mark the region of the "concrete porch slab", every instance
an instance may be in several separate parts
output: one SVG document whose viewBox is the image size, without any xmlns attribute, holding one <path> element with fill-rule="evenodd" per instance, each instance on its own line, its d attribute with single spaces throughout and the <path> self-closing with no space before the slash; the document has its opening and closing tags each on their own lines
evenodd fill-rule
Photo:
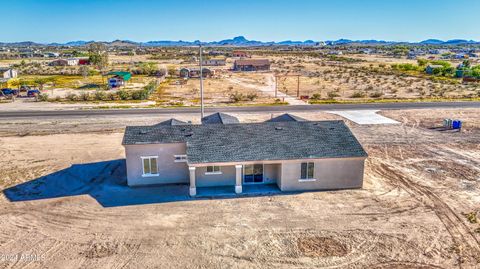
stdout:
<svg viewBox="0 0 480 269">
<path fill-rule="evenodd" d="M 242 193 L 238 194 L 235 193 L 235 186 L 206 187 L 197 187 L 197 193 L 196 198 L 208 198 L 231 197 L 252 196 L 267 195 L 271 195 L 278 194 L 282 193 L 278 186 L 274 184 L 259 184 L 253 185 L 243 185 Z"/>
</svg>

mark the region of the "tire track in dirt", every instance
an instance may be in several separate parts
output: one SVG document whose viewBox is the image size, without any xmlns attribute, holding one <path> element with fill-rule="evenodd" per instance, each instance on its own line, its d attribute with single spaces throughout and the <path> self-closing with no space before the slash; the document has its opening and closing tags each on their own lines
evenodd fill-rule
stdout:
<svg viewBox="0 0 480 269">
<path fill-rule="evenodd" d="M 414 197 L 422 198 L 431 202 L 431 207 L 439 219 L 440 219 L 451 236 L 456 245 L 459 258 L 459 265 L 461 269 L 464 263 L 476 265 L 480 262 L 480 243 L 475 236 L 465 224 L 461 218 L 449 207 L 447 203 L 434 193 L 427 187 L 416 183 L 408 179 L 402 174 L 390 168 L 387 164 L 380 162 L 376 168 L 376 172 L 382 175 L 391 185 L 399 185 Z"/>
</svg>

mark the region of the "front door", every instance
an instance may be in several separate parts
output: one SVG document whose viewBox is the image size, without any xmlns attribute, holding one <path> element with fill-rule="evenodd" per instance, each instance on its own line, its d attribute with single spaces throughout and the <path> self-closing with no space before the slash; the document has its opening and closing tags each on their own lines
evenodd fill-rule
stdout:
<svg viewBox="0 0 480 269">
<path fill-rule="evenodd" d="M 244 183 L 246 184 L 263 183 L 263 164 L 255 164 L 251 165 L 244 165 Z"/>
</svg>

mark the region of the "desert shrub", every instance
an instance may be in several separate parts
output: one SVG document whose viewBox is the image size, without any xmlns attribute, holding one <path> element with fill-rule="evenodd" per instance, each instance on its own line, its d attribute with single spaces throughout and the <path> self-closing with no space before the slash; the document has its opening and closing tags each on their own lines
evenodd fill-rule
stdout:
<svg viewBox="0 0 480 269">
<path fill-rule="evenodd" d="M 122 100 L 128 100 L 130 97 L 130 95 L 128 91 L 123 90 L 119 90 L 117 93 L 118 97 Z"/>
<path fill-rule="evenodd" d="M 319 93 L 314 93 L 311 97 L 310 99 L 314 100 L 318 100 L 321 99 L 321 94 Z"/>
<path fill-rule="evenodd" d="M 104 100 L 106 99 L 106 95 L 104 91 L 98 90 L 97 90 L 94 95 L 95 99 L 96 100 L 101 101 L 99 100 Z"/>
<path fill-rule="evenodd" d="M 90 94 L 87 92 L 81 92 L 79 96 L 79 99 L 82 101 L 89 101 L 90 99 Z"/>
<path fill-rule="evenodd" d="M 331 91 L 327 93 L 328 98 L 332 99 L 336 97 L 337 97 L 341 96 L 335 91 Z"/>
<path fill-rule="evenodd" d="M 466 213 L 465 215 L 467 219 L 470 223 L 477 223 L 477 221 L 478 223 L 477 212 L 469 212 L 471 213 Z"/>
<path fill-rule="evenodd" d="M 235 103 L 242 101 L 244 99 L 244 95 L 243 94 L 236 91 L 236 92 L 230 94 L 229 97 L 230 100 Z"/>
<path fill-rule="evenodd" d="M 48 94 L 42 93 L 44 94 L 40 94 L 38 97 L 38 100 L 42 102 L 44 102 L 48 101 L 48 96 L 49 98 Z"/>
<path fill-rule="evenodd" d="M 55 102 L 60 102 L 62 100 L 60 96 L 56 96 L 54 99 Z"/>
<path fill-rule="evenodd" d="M 70 93 L 66 95 L 66 99 L 70 101 L 74 101 L 77 100 L 77 95 L 74 93 Z"/>
<path fill-rule="evenodd" d="M 144 89 L 142 90 L 133 91 L 131 96 L 133 100 L 144 100 L 148 99 L 149 95 L 149 94 L 148 90 Z"/>
<path fill-rule="evenodd" d="M 370 97 L 374 98 L 378 98 L 384 95 L 383 94 L 381 91 L 377 91 L 372 93 L 371 92 Z"/>
<path fill-rule="evenodd" d="M 354 92 L 351 96 L 351 98 L 363 98 L 367 95 L 363 92 L 361 91 L 358 91 Z"/>
<path fill-rule="evenodd" d="M 255 93 L 250 93 L 246 95 L 246 99 L 250 100 L 248 101 L 253 101 L 259 96 Z"/>
<path fill-rule="evenodd" d="M 105 99 L 105 100 L 109 100 L 113 101 L 116 100 L 116 95 L 113 93 L 110 92 L 106 94 Z"/>
</svg>

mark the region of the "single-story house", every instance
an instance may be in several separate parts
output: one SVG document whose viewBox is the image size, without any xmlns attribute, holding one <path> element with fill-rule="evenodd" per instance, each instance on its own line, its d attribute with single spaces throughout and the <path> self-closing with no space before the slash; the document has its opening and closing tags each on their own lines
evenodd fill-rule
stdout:
<svg viewBox="0 0 480 269">
<path fill-rule="evenodd" d="M 61 59 L 55 60 L 49 63 L 50 66 L 75 66 L 79 64 L 79 59 L 75 58 L 70 58 L 68 59 Z"/>
<path fill-rule="evenodd" d="M 87 58 L 83 58 L 79 59 L 78 65 L 90 65 L 90 60 Z"/>
<path fill-rule="evenodd" d="M 233 51 L 232 53 L 232 57 L 246 58 L 250 57 L 249 53 L 248 55 L 247 52 L 243 51 Z"/>
<path fill-rule="evenodd" d="M 435 70 L 437 69 L 441 69 L 444 67 L 441 65 L 428 65 L 425 70 L 426 73 L 429 74 L 434 74 Z"/>
<path fill-rule="evenodd" d="M 200 68 L 183 68 L 179 70 L 179 76 L 183 78 L 199 78 L 200 76 Z M 211 70 L 207 68 L 202 68 L 202 75 L 205 79 L 205 77 L 210 77 L 214 75 L 214 72 Z"/>
<path fill-rule="evenodd" d="M 109 89 L 110 88 L 116 88 L 122 86 L 124 86 L 126 82 L 127 81 L 131 79 L 131 74 L 130 72 L 114 71 L 115 72 L 110 72 L 106 75 L 111 76 L 108 80 Z"/>
<path fill-rule="evenodd" d="M 47 58 L 52 58 L 59 57 L 60 55 L 59 53 L 51 52 L 45 52 L 43 56 Z"/>
<path fill-rule="evenodd" d="M 234 62 L 233 70 L 236 71 L 265 71 L 270 70 L 270 61 L 267 59 L 239 59 Z"/>
<path fill-rule="evenodd" d="M 18 71 L 14 69 L 10 68 L 0 68 L 0 78 L 5 79 L 9 79 L 16 78 L 18 75 Z"/>
<path fill-rule="evenodd" d="M 361 188 L 363 183 L 364 165 L 367 154 L 355 137 L 343 121 L 308 121 L 282 116 L 277 120 L 255 123 L 244 123 L 232 122 L 233 116 L 226 117 L 226 122 L 222 118 L 225 114 L 217 114 L 204 120 L 202 124 L 172 124 L 172 120 L 152 126 L 127 126 L 122 143 L 126 153 L 127 180 L 128 186 L 136 186 L 158 184 L 189 184 L 190 195 L 195 197 L 198 187 L 231 186 L 232 192 L 241 193 L 244 185 L 263 184 L 274 184 L 282 191 L 328 190 L 340 189 Z"/>
<path fill-rule="evenodd" d="M 202 65 L 207 66 L 222 66 L 226 65 L 226 60 L 224 59 L 213 58 L 211 59 L 203 60 L 202 63 Z"/>
</svg>

